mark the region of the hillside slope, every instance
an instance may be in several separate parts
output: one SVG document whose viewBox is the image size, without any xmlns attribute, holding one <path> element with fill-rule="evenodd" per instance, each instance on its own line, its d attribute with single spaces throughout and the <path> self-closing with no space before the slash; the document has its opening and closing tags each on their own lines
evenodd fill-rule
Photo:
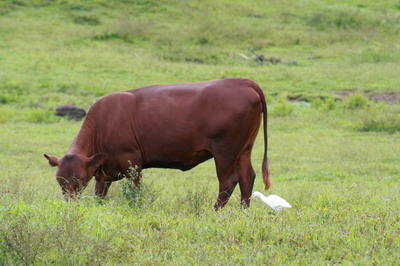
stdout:
<svg viewBox="0 0 400 266">
<path fill-rule="evenodd" d="M 12 117 L 16 108 L 51 108 L 60 103 L 77 104 L 87 108 L 99 97 L 109 92 L 157 83 L 173 83 L 231 77 L 249 77 L 260 83 L 268 95 L 296 92 L 316 93 L 348 90 L 389 92 L 400 91 L 399 69 L 400 53 L 400 6 L 398 1 L 377 2 L 373 1 L 233 1 L 144 1 L 1 1 L 0 6 L 0 93 L 0 108 Z M 260 64 L 248 48 L 253 48 L 257 54 L 280 59 L 283 64 Z"/>
</svg>

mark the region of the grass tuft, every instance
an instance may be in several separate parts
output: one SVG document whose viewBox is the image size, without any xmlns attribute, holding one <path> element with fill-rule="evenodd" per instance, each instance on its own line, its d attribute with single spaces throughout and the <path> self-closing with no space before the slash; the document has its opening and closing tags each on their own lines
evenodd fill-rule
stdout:
<svg viewBox="0 0 400 266">
<path fill-rule="evenodd" d="M 196 187 L 195 189 L 189 188 L 185 191 L 184 195 L 180 196 L 181 198 L 179 205 L 183 204 L 187 206 L 188 210 L 188 212 L 200 218 L 205 211 L 209 211 L 211 205 L 209 201 L 210 200 L 209 193 L 206 187 Z"/>
<path fill-rule="evenodd" d="M 371 104 L 371 102 L 365 95 L 358 93 L 357 94 L 353 94 L 346 97 L 342 104 L 343 108 L 350 110 L 352 110 L 364 108 Z"/>
<path fill-rule="evenodd" d="M 101 23 L 99 18 L 93 16 L 79 15 L 81 16 L 77 16 L 74 18 L 74 22 L 78 24 L 85 25 L 89 25 L 93 26 L 100 25 Z"/>
</svg>

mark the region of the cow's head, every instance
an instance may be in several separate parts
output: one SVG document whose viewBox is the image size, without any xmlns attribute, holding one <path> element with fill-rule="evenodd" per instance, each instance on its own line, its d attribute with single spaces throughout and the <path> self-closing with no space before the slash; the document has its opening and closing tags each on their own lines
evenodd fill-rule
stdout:
<svg viewBox="0 0 400 266">
<path fill-rule="evenodd" d="M 68 154 L 61 158 L 56 157 L 51 155 L 44 154 L 44 157 L 48 159 L 49 164 L 53 167 L 57 166 L 56 178 L 61 187 L 63 195 L 66 199 L 73 198 L 79 194 L 87 185 L 93 176 L 98 167 L 104 162 L 106 155 L 104 154 L 97 154 L 89 158 L 82 155 L 74 154 Z"/>
</svg>

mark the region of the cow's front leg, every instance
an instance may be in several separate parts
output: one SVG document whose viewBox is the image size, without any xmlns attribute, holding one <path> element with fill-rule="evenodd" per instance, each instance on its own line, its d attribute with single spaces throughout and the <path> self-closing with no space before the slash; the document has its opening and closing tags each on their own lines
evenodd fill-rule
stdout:
<svg viewBox="0 0 400 266">
<path fill-rule="evenodd" d="M 110 186 L 111 186 L 112 181 L 97 181 L 96 179 L 95 191 L 95 195 L 100 198 L 102 198 L 106 197 L 107 194 Z"/>
</svg>

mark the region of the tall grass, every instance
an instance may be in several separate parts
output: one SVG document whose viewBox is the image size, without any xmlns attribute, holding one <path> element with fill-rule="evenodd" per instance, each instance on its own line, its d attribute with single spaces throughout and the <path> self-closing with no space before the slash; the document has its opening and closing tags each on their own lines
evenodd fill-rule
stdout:
<svg viewBox="0 0 400 266">
<path fill-rule="evenodd" d="M 78 202 L 63 202 L 57 199 L 50 199 L 43 194 L 35 196 L 34 200 L 26 202 L 15 199 L 9 202 L 2 200 L 1 217 L 5 222 L 0 223 L 0 249 L 2 261 L 7 264 L 66 263 L 76 264 L 97 263 L 205 263 L 216 261 L 227 263 L 309 263 L 313 262 L 326 263 L 339 263 L 350 261 L 363 263 L 370 261 L 390 264 L 399 258 L 395 248 L 399 243 L 395 235 L 398 224 L 396 188 L 381 184 L 381 190 L 377 192 L 373 188 L 378 182 L 368 183 L 358 180 L 363 184 L 362 188 L 355 183 L 343 181 L 324 184 L 323 189 L 318 191 L 310 189 L 310 185 L 319 185 L 314 182 L 291 181 L 296 183 L 296 189 L 282 191 L 293 205 L 294 209 L 274 215 L 269 212 L 266 205 L 260 201 L 253 201 L 251 209 L 245 211 L 235 206 L 216 213 L 212 210 L 206 210 L 195 203 L 184 213 L 187 205 L 177 198 L 155 202 L 156 206 L 133 210 L 130 205 L 118 198 L 99 205 L 94 199 L 84 198 Z M 193 192 L 182 196 L 193 200 Z M 385 200 L 386 204 L 379 204 L 380 200 Z"/>
</svg>

